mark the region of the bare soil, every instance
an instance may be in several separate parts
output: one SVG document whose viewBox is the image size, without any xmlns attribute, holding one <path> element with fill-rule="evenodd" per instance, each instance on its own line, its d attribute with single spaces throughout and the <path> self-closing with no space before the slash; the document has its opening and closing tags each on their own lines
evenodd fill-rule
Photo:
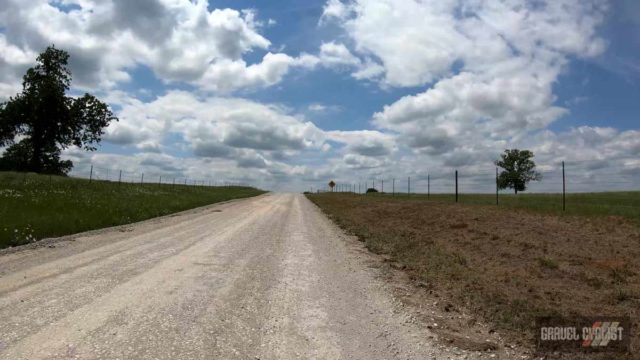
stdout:
<svg viewBox="0 0 640 360">
<path fill-rule="evenodd" d="M 640 229 L 637 224 L 619 217 L 596 217 L 562 216 L 488 206 L 452 204 L 339 194 L 324 194 L 308 196 L 342 227 L 360 238 L 369 250 L 382 255 L 393 268 L 401 269 L 419 291 L 404 297 L 406 303 L 416 308 L 435 301 L 445 313 L 468 313 L 472 316 L 464 322 L 454 316 L 440 319 L 440 336 L 452 344 L 465 340 L 457 335 L 477 321 L 491 324 L 490 332 L 499 329 L 516 345 L 534 348 L 534 321 L 537 316 L 630 316 L 633 324 L 632 353 L 639 348 L 638 323 L 640 300 Z"/>
</svg>

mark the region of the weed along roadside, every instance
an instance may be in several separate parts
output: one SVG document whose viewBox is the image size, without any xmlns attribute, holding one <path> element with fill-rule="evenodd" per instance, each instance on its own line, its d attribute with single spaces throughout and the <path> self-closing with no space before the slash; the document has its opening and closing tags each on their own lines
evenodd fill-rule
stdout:
<svg viewBox="0 0 640 360">
<path fill-rule="evenodd" d="M 307 196 L 341 227 L 359 238 L 369 250 L 391 260 L 396 268 L 404 269 L 418 286 L 430 288 L 443 305 L 464 308 L 521 344 L 533 346 L 535 319 L 541 316 L 590 316 L 597 313 L 612 316 L 629 316 L 632 321 L 632 348 L 640 346 L 638 332 L 638 302 L 640 298 L 640 228 L 636 222 L 622 217 L 602 216 L 560 216 L 548 213 L 483 205 L 464 205 L 421 200 L 410 201 L 389 197 L 326 193 Z"/>
<path fill-rule="evenodd" d="M 123 183 L 80 179 L 67 177 L 8 172 L 0 172 L 0 217 L 2 221 L 0 228 L 0 248 L 24 244 L 48 237 L 55 237 L 107 227 L 126 224 L 228 200 L 257 196 L 265 192 L 251 187 L 231 186 L 217 187 L 146 183 L 142 184 Z"/>
</svg>

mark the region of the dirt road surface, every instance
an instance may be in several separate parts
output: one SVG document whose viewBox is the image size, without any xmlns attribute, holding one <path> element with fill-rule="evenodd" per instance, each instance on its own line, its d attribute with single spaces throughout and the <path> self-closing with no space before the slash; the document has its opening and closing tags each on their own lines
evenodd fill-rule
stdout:
<svg viewBox="0 0 640 360">
<path fill-rule="evenodd" d="M 403 309 L 362 251 L 301 194 L 270 194 L 208 207 L 142 223 L 82 235 L 36 248 L 0 254 L 0 359 L 414 359 L 475 357 L 434 343 L 427 328 L 413 320 Z"/>
</svg>

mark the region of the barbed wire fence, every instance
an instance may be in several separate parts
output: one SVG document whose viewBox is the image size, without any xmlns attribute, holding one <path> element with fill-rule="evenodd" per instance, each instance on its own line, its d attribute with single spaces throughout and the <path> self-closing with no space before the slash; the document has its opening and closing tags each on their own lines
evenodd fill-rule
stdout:
<svg viewBox="0 0 640 360">
<path fill-rule="evenodd" d="M 335 181 L 336 185 L 332 191 L 327 185 L 318 188 L 320 192 L 328 191 L 343 192 L 366 195 L 368 189 L 373 189 L 380 194 L 395 196 L 417 196 L 457 202 L 465 201 L 465 195 L 493 194 L 492 202 L 499 206 L 501 197 L 514 193 L 513 189 L 500 189 L 498 185 L 498 177 L 502 169 L 493 167 L 485 171 L 469 170 L 464 169 L 415 173 L 410 176 L 377 176 L 357 181 Z M 528 182 L 525 194 L 538 194 L 561 195 L 561 208 L 566 209 L 566 196 L 570 194 L 614 191 L 640 191 L 640 162 L 627 164 L 612 165 L 604 162 L 587 160 L 588 161 L 570 161 L 547 164 L 538 164 L 537 171 L 541 176 L 540 180 Z M 485 202 L 489 202 L 486 195 Z"/>
<path fill-rule="evenodd" d="M 73 169 L 69 176 L 73 178 L 87 179 L 90 182 L 101 181 L 125 184 L 152 184 L 178 186 L 220 187 L 251 187 L 252 185 L 239 181 L 211 178 L 191 178 L 182 174 L 169 172 L 145 171 L 141 170 L 137 171 L 126 171 L 126 170 L 97 166 L 91 164 L 85 168 L 79 169 Z"/>
</svg>

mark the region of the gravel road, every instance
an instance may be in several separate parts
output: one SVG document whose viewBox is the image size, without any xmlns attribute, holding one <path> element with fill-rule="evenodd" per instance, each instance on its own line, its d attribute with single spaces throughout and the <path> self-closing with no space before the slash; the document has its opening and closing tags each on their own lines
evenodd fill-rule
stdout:
<svg viewBox="0 0 640 360">
<path fill-rule="evenodd" d="M 128 226 L 80 235 L 33 249 L 26 249 L 0 254 L 0 359 L 395 359 L 457 358 L 455 351 L 435 344 L 428 329 L 415 321 L 401 306 L 357 242 L 345 235 L 301 194 L 269 194 L 258 197 L 221 204 Z"/>
</svg>

